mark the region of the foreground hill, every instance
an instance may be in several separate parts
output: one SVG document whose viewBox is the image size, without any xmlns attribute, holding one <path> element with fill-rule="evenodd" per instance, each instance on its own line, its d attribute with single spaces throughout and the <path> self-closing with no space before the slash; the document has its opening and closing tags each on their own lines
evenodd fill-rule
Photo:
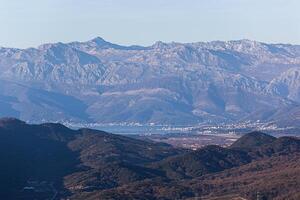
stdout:
<svg viewBox="0 0 300 200">
<path fill-rule="evenodd" d="M 160 160 L 166 157 L 177 154 L 181 151 L 174 149 L 168 145 L 148 142 L 88 129 L 72 130 L 65 127 L 59 124 L 52 124 L 30 125 L 15 119 L 2 119 L 0 122 L 0 157 L 1 163 L 0 167 L 1 185 L 2 190 L 0 196 L 7 199 L 13 199 L 17 197 L 22 188 L 26 186 L 28 181 L 43 181 L 55 183 L 55 187 L 64 193 L 64 177 L 66 176 L 65 185 L 71 187 L 81 185 L 81 188 L 87 188 L 92 184 L 100 188 L 108 188 L 117 186 L 121 184 L 156 176 L 156 171 L 149 169 L 145 169 L 140 165 L 147 163 Z"/>
<path fill-rule="evenodd" d="M 231 145 L 231 148 L 242 149 L 247 149 L 251 150 L 252 149 L 261 147 L 265 145 L 272 144 L 276 139 L 276 138 L 267 134 L 264 134 L 260 132 L 252 132 L 242 137 Z"/>
<path fill-rule="evenodd" d="M 295 154 L 288 156 L 272 157 L 264 160 L 254 161 L 248 164 L 223 171 L 218 173 L 214 173 L 188 180 L 165 182 L 158 180 L 147 180 L 126 185 L 109 190 L 105 190 L 101 192 L 95 192 L 87 194 L 76 195 L 76 199 L 86 199 L 90 200 L 99 199 L 120 199 L 129 200 L 133 199 L 137 200 L 148 199 L 167 199 L 165 200 L 179 199 L 198 200 L 196 199 L 213 200 L 233 200 L 238 199 L 256 200 L 258 195 L 260 199 L 273 200 L 273 199 L 280 200 L 298 200 L 300 196 L 300 180 L 299 175 L 300 171 L 299 164 L 299 154 Z"/>
<path fill-rule="evenodd" d="M 0 157 L 1 197 L 7 199 L 59 199 L 64 198 L 77 199 L 192 199 L 197 197 L 210 198 L 219 198 L 235 196 L 239 196 L 250 199 L 255 199 L 258 191 L 267 199 L 297 199 L 299 195 L 299 181 L 300 139 L 289 137 L 275 138 L 259 132 L 250 133 L 245 135 L 228 148 L 216 146 L 208 146 L 195 151 L 177 149 L 165 144 L 139 140 L 127 137 L 89 129 L 72 130 L 60 124 L 49 124 L 31 125 L 16 119 L 7 118 L 0 120 Z"/>
<path fill-rule="evenodd" d="M 300 139 L 288 137 L 284 137 L 276 139 L 263 133 L 256 132 L 245 135 L 228 149 L 214 146 L 209 146 L 194 152 L 186 153 L 168 158 L 154 164 L 161 170 L 163 170 L 168 178 L 168 181 L 157 179 L 146 180 L 128 184 L 112 189 L 99 192 L 93 192 L 85 194 L 78 194 L 74 197 L 78 199 L 84 198 L 92 200 L 97 199 L 134 199 L 138 200 L 147 199 L 195 199 L 219 200 L 248 199 L 252 200 L 260 199 L 297 200 L 300 196 L 300 179 L 299 175 L 300 169 Z M 250 149 L 249 147 L 255 139 L 258 145 Z M 246 141 L 250 141 L 249 145 Z"/>
<path fill-rule="evenodd" d="M 278 44 L 269 44 L 248 40 L 230 41 L 226 42 L 218 41 L 205 43 L 201 42 L 184 44 L 158 42 L 148 47 L 131 46 L 127 47 L 111 43 L 99 38 L 84 42 L 46 44 L 39 47 L 26 49 L 0 48 L 0 116 L 12 116 L 31 121 L 39 121 L 68 120 L 84 122 L 99 122 L 103 123 L 116 122 L 128 122 L 178 124 L 196 124 L 200 122 L 236 122 L 240 120 L 259 120 L 283 122 L 293 126 L 298 123 L 300 106 L 299 90 L 300 86 L 299 77 L 300 47 L 296 45 Z"/>
<path fill-rule="evenodd" d="M 245 164 L 250 162 L 251 158 L 246 152 L 233 150 L 224 148 L 217 146 L 207 146 L 207 147 L 191 152 L 176 156 L 172 157 L 166 159 L 153 164 L 152 168 L 153 167 L 162 171 L 163 171 L 168 178 L 173 179 L 179 180 L 184 179 L 188 179 L 201 176 L 202 175 L 221 171 Z"/>
</svg>

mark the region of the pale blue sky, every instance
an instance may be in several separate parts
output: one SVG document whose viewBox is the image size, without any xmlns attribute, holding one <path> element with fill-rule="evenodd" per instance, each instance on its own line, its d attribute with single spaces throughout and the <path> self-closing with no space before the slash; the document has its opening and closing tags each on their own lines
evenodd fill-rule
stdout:
<svg viewBox="0 0 300 200">
<path fill-rule="evenodd" d="M 295 0 L 0 0 L 0 46 L 25 48 L 26 47 L 35 47 L 42 43 L 54 42 L 84 41 L 100 36 L 109 41 L 127 45 L 132 44 L 149 45 L 159 40 L 168 42 L 173 41 L 184 42 L 247 39 L 276 43 L 287 43 L 300 44 L 300 0 Z"/>
</svg>

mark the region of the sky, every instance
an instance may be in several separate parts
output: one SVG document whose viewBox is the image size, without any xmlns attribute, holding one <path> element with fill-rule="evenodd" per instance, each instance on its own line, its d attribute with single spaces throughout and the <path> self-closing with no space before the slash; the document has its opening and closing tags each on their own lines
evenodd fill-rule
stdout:
<svg viewBox="0 0 300 200">
<path fill-rule="evenodd" d="M 126 45 L 131 45 L 135 44 L 147 46 L 157 41 L 172 42 L 191 42 L 221 40 L 230 40 L 247 39 L 273 43 L 283 43 L 300 44 L 300 0 L 294 0 L 0 0 L 0 46 L 21 48 L 34 47 L 44 43 L 79 41 L 86 41 L 99 36 L 110 42 Z"/>
</svg>

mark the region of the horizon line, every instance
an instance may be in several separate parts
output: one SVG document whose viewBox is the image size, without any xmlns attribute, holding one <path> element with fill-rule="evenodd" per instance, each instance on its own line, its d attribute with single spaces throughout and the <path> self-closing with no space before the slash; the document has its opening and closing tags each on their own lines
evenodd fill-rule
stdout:
<svg viewBox="0 0 300 200">
<path fill-rule="evenodd" d="M 299 46 L 300 44 L 294 44 L 287 42 L 267 42 L 251 39 L 246 38 L 240 39 L 220 40 L 216 39 L 218 40 L 200 41 L 202 40 L 191 42 L 186 42 L 168 41 L 164 41 L 158 40 L 149 45 L 131 44 L 132 45 L 124 44 L 120 44 L 117 42 L 115 42 L 107 40 L 100 36 L 97 36 L 89 40 L 79 41 L 81 40 L 67 41 L 58 41 L 48 42 L 42 43 L 34 47 L 35 46 L 23 47 L 17 47 L 1 46 L 0 44 L 0 48 L 12 49 L 21 50 L 33 49 L 37 49 L 42 46 L 46 45 L 57 44 L 64 44 L 66 45 L 74 43 L 86 43 L 95 40 L 100 40 L 104 42 L 109 43 L 113 45 L 117 45 L 123 47 L 132 47 L 136 46 L 137 47 L 148 48 L 153 46 L 158 43 L 167 44 L 192 44 L 203 43 L 224 42 L 229 42 L 248 41 L 255 42 L 263 44 L 278 45 L 286 45 Z"/>
</svg>

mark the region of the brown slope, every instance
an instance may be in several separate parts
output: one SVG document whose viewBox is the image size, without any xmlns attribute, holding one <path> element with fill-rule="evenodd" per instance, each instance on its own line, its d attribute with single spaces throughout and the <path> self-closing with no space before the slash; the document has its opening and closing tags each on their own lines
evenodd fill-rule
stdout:
<svg viewBox="0 0 300 200">
<path fill-rule="evenodd" d="M 241 197 L 248 200 L 257 200 L 257 193 L 262 197 L 259 199 L 274 200 L 298 200 L 300 196 L 300 153 L 291 155 L 277 156 L 254 162 L 238 167 L 226 170 L 218 173 L 208 174 L 192 180 L 185 180 L 172 182 L 168 182 L 160 180 L 147 180 L 133 183 L 109 190 L 85 194 L 80 194 L 73 198 L 78 199 L 84 198 L 88 200 L 101 199 L 125 199 L 138 200 L 149 199 L 157 200 L 162 199 L 166 200 L 181 199 L 188 199 L 192 200 L 201 199 L 209 200 L 218 199 L 225 199 L 229 197 Z"/>
<path fill-rule="evenodd" d="M 230 148 L 243 149 L 248 150 L 261 147 L 261 146 L 272 143 L 273 142 L 277 139 L 276 138 L 270 135 L 260 132 L 259 132 L 255 131 L 257 132 L 252 132 L 245 135 L 238 139 L 237 141 L 232 144 Z"/>
<path fill-rule="evenodd" d="M 13 119 L 2 119 L 0 123 L 0 171 L 2 192 L 0 196 L 6 199 L 16 199 L 21 196 L 20 191 L 28 180 L 40 180 L 55 183 L 54 187 L 59 191 L 59 196 L 66 194 L 63 185 L 71 192 L 71 199 L 181 199 L 201 196 L 209 198 L 236 195 L 240 195 L 252 199 L 258 190 L 262 192 L 267 198 L 292 199 L 298 195 L 299 166 L 300 140 L 296 138 L 286 137 L 275 139 L 261 133 L 251 134 L 242 138 L 239 147 L 231 148 L 224 148 L 216 146 L 209 146 L 194 152 L 182 152 L 167 145 L 144 141 L 88 129 L 72 130 L 59 124 L 29 125 L 21 121 Z M 263 180 L 268 180 L 267 184 L 263 184 Z"/>
<path fill-rule="evenodd" d="M 247 143 L 244 150 L 227 149 L 214 147 L 206 147 L 201 150 L 168 158 L 160 162 L 153 164 L 174 181 L 158 179 L 146 180 L 127 184 L 110 190 L 106 190 L 87 194 L 84 196 L 75 196 L 77 199 L 83 197 L 89 199 L 152 199 L 182 199 L 198 197 L 209 199 L 214 198 L 221 199 L 230 196 L 238 197 L 239 196 L 249 199 L 256 199 L 257 192 L 261 193 L 262 199 L 296 199 L 299 197 L 300 175 L 300 169 L 299 165 L 300 155 L 300 142 L 299 138 L 285 137 L 265 142 L 261 141 L 255 148 L 249 150 Z M 249 163 L 242 163 L 222 168 L 217 168 L 219 171 L 213 171 L 214 167 L 220 167 L 220 163 L 224 164 L 227 158 L 231 158 L 235 161 L 244 157 L 233 157 L 234 153 L 231 151 L 243 152 L 246 158 L 249 158 L 253 161 Z M 212 168 L 203 166 L 208 163 Z M 191 177 L 192 180 L 186 179 Z"/>
<path fill-rule="evenodd" d="M 157 175 L 155 170 L 143 168 L 142 164 L 159 160 L 168 156 L 175 155 L 181 151 L 174 149 L 168 145 L 149 142 L 139 140 L 88 129 L 72 130 L 60 124 L 53 124 L 29 125 L 21 121 L 14 119 L 2 119 L 0 122 L 0 157 L 1 163 L 0 168 L 1 186 L 2 188 L 0 196 L 6 199 L 16 199 L 21 196 L 20 192 L 24 186 L 26 186 L 28 180 L 36 180 L 56 183 L 55 187 L 61 194 L 64 193 L 64 184 L 68 189 L 79 188 L 97 189 L 115 187 L 120 185 L 126 183 L 152 177 Z"/>
<path fill-rule="evenodd" d="M 171 179 L 178 179 L 176 180 L 184 179 L 188 179 L 197 177 L 201 176 L 205 174 L 218 172 L 238 166 L 246 164 L 251 162 L 251 158 L 246 152 L 238 150 L 224 148 L 217 146 L 208 146 L 198 150 L 184 154 L 178 155 L 173 157 L 167 158 L 151 165 L 152 168 L 162 171 L 165 175 L 167 177 Z"/>
</svg>

